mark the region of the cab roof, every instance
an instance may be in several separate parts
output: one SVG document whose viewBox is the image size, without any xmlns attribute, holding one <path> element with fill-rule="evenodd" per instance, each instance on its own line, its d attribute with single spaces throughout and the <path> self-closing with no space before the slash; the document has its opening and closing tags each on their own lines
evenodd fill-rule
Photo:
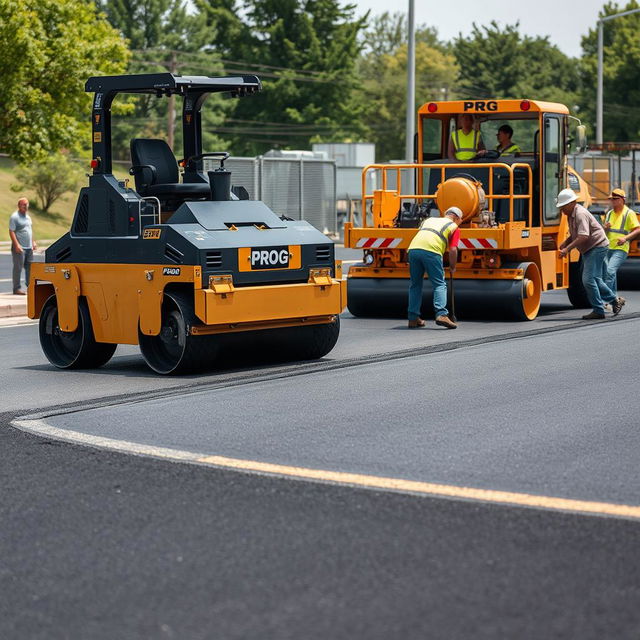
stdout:
<svg viewBox="0 0 640 640">
<path fill-rule="evenodd" d="M 229 92 L 235 95 L 247 95 L 261 90 L 261 83 L 257 76 L 251 75 L 224 77 L 186 76 L 179 76 L 168 73 L 152 74 L 120 75 L 114 76 L 98 76 L 89 78 L 85 85 L 85 92 L 106 93 L 147 93 L 160 95 L 185 94 L 192 91 L 207 93 L 220 92 Z"/>
<path fill-rule="evenodd" d="M 429 115 L 433 117 L 440 115 L 457 115 L 467 113 L 474 115 L 487 115 L 505 113 L 513 114 L 517 113 L 540 112 L 562 114 L 570 114 L 568 109 L 564 104 L 524 99 L 492 100 L 486 100 L 431 101 L 421 106 L 418 111 L 418 115 Z"/>
</svg>

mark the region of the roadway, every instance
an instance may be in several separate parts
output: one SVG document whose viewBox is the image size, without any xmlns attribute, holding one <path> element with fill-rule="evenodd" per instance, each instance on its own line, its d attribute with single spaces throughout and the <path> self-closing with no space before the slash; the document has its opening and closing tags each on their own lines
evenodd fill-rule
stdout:
<svg viewBox="0 0 640 640">
<path fill-rule="evenodd" d="M 637 350 L 625 337 L 639 329 L 640 293 L 631 293 L 620 319 L 587 325 L 559 292 L 545 295 L 541 317 L 534 323 L 464 322 L 458 330 L 409 330 L 398 320 L 357 320 L 343 313 L 341 337 L 335 350 L 321 362 L 269 365 L 228 361 L 201 377 L 160 378 L 149 373 L 134 347 L 120 347 L 107 367 L 93 372 L 55 372 L 40 353 L 35 325 L 0 327 L 2 414 L 0 421 L 3 491 L 0 496 L 0 638 L 355 638 L 497 638 L 637 638 L 639 629 L 638 434 L 633 392 L 620 394 L 620 381 L 635 381 Z"/>
</svg>

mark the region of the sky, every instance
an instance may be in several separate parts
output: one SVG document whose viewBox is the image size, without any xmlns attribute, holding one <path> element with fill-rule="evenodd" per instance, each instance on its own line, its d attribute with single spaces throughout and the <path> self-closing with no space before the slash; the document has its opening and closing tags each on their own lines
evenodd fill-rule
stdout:
<svg viewBox="0 0 640 640">
<path fill-rule="evenodd" d="M 605 0 L 517 0 L 513 1 L 495 0 L 452 0 L 448 2 L 429 0 L 415 0 L 415 16 L 416 24 L 424 23 L 437 28 L 441 39 L 450 40 L 459 34 L 468 35 L 475 21 L 478 25 L 487 24 L 493 19 L 503 26 L 520 21 L 521 33 L 533 36 L 549 36 L 551 43 L 556 45 L 567 55 L 577 58 L 581 53 L 580 38 L 587 33 L 590 28 L 595 28 L 599 10 L 604 6 Z M 408 12 L 408 0 L 398 0 L 392 4 L 387 0 L 348 0 L 357 6 L 359 15 L 369 10 L 374 14 L 397 11 Z M 626 0 L 620 0 L 617 6 L 624 7 Z"/>
</svg>

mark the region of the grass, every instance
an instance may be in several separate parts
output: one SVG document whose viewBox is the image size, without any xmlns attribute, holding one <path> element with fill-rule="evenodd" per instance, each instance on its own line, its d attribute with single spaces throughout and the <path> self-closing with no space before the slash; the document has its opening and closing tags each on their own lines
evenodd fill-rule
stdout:
<svg viewBox="0 0 640 640">
<path fill-rule="evenodd" d="M 0 210 L 5 221 L 5 233 L 0 232 L 0 239 L 9 241 L 8 228 L 8 220 L 10 216 L 17 208 L 17 202 L 20 197 L 27 197 L 30 202 L 29 212 L 33 222 L 33 229 L 36 240 L 55 240 L 68 231 L 74 214 L 78 196 L 78 192 L 66 192 L 62 198 L 54 203 L 49 212 L 45 213 L 37 207 L 35 193 L 29 189 L 18 192 L 11 191 L 11 185 L 17 182 L 15 175 L 15 163 L 7 157 L 0 157 Z M 122 179 L 129 177 L 125 167 L 121 169 L 122 165 L 117 165 L 113 173 L 117 178 Z M 85 187 L 88 181 L 80 185 Z"/>
</svg>

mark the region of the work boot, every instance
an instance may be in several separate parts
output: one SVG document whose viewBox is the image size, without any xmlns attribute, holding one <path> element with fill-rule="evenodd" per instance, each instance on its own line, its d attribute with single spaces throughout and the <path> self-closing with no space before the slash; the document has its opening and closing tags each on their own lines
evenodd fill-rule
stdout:
<svg viewBox="0 0 640 640">
<path fill-rule="evenodd" d="M 616 316 L 619 314 L 626 302 L 626 300 L 625 299 L 621 297 L 617 297 L 611 304 L 612 312 L 613 310 L 613 315 Z"/>
<path fill-rule="evenodd" d="M 408 328 L 421 328 L 425 326 L 426 324 L 424 320 L 418 317 L 414 320 L 409 320 L 408 323 Z"/>
<path fill-rule="evenodd" d="M 13 291 L 13 295 L 27 295 L 27 292 L 21 289 L 20 289 Z"/>
<path fill-rule="evenodd" d="M 457 329 L 457 324 L 452 321 L 449 317 L 445 315 L 441 315 L 435 321 L 437 325 L 442 326 L 448 329 Z"/>
<path fill-rule="evenodd" d="M 605 315 L 604 314 L 600 314 L 593 311 L 581 317 L 583 318 L 581 319 L 588 320 L 605 319 Z"/>
</svg>

